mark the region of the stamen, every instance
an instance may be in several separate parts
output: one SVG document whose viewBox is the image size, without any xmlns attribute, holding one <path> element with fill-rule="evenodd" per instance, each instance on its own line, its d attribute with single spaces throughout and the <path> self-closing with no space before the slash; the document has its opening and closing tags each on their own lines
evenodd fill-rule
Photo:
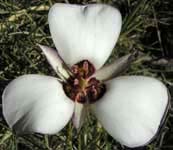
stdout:
<svg viewBox="0 0 173 150">
<path fill-rule="evenodd" d="M 79 72 L 79 67 L 77 65 L 73 65 L 72 67 L 72 71 L 75 75 L 76 74 Z"/>
<path fill-rule="evenodd" d="M 85 76 L 87 76 L 89 72 L 89 65 L 87 61 L 84 61 L 83 66 L 84 72 L 85 70 Z"/>
<path fill-rule="evenodd" d="M 85 96 L 83 92 L 81 92 L 77 94 L 75 100 L 76 101 L 80 103 L 85 103 Z"/>
<path fill-rule="evenodd" d="M 91 90 L 93 93 L 93 95 L 96 100 L 97 96 L 98 93 L 94 85 L 93 84 Z"/>
<path fill-rule="evenodd" d="M 88 70 L 88 68 L 89 66 L 87 61 L 84 61 L 83 66 L 84 69 L 87 70 Z"/>
<path fill-rule="evenodd" d="M 77 85 L 79 85 L 79 80 L 78 79 L 74 79 L 74 83 L 75 87 Z"/>
<path fill-rule="evenodd" d="M 63 86 L 65 93 L 71 100 L 76 101 L 83 104 L 89 103 L 93 103 L 100 99 L 104 94 L 106 90 L 106 89 L 105 85 L 95 78 L 90 78 L 93 74 L 95 71 L 95 69 L 93 65 L 88 60 L 84 60 L 72 66 L 71 71 L 73 72 L 74 76 L 72 76 L 68 79 L 66 83 L 63 84 Z"/>
</svg>

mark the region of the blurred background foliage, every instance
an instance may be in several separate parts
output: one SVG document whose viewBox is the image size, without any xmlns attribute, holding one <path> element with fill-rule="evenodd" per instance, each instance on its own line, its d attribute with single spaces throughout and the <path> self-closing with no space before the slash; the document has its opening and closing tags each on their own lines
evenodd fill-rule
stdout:
<svg viewBox="0 0 173 150">
<path fill-rule="evenodd" d="M 123 25 L 121 35 L 117 44 L 113 51 L 108 63 L 114 59 L 138 49 L 139 55 L 125 74 L 134 75 L 144 75 L 156 77 L 164 82 L 167 86 L 172 96 L 173 96 L 173 4 L 171 0 L 104 0 L 22 0 L 0 0 L 0 93 L 1 95 L 5 86 L 13 79 L 21 75 L 33 73 L 37 74 L 55 75 L 52 69 L 47 62 L 41 51 L 36 44 L 37 43 L 54 47 L 50 34 L 47 19 L 48 9 L 57 2 L 83 4 L 96 3 L 102 3 L 109 4 L 120 9 L 123 17 Z M 78 134 L 70 122 L 59 134 L 50 136 L 38 134 L 21 136 L 18 136 L 11 132 L 2 115 L 2 107 L 0 104 L 0 150 L 125 150 L 123 149 L 129 150 L 129 148 L 123 147 L 110 136 L 106 132 L 91 114 L 87 118 L 87 120 L 80 133 Z M 173 111 L 171 109 L 164 126 L 162 128 L 160 133 L 156 136 L 155 140 L 146 147 L 136 148 L 136 150 L 173 150 Z"/>
</svg>

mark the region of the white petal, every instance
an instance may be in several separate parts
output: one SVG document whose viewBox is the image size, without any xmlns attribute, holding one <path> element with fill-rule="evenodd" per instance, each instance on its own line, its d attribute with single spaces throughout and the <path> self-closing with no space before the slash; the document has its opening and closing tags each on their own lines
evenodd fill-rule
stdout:
<svg viewBox="0 0 173 150">
<path fill-rule="evenodd" d="M 113 78 L 117 76 L 128 68 L 132 62 L 134 60 L 135 56 L 136 53 L 131 53 L 133 54 L 129 54 L 124 56 L 120 58 L 115 60 L 111 63 L 102 67 L 93 74 L 92 77 L 98 78 L 97 79 L 102 81 L 106 81 Z"/>
<path fill-rule="evenodd" d="M 84 104 L 80 104 L 82 103 L 75 102 L 75 106 L 72 121 L 73 119 L 73 124 L 75 128 L 79 131 L 81 128 L 84 122 L 86 115 L 86 110 L 87 112 L 86 105 Z"/>
<path fill-rule="evenodd" d="M 88 59 L 91 62 L 98 68 L 102 66 L 110 55 L 113 48 L 119 36 L 120 31 L 122 22 L 120 13 L 117 9 L 107 5 L 99 4 L 84 5 L 84 6 L 80 5 L 76 5 L 64 4 L 56 3 L 50 10 L 48 18 L 50 29 L 51 34 L 56 47 L 62 57 L 68 64 L 72 65 L 84 59 Z"/>
<path fill-rule="evenodd" d="M 57 51 L 49 47 L 38 44 L 38 45 L 44 53 L 50 64 L 55 71 L 56 72 L 60 73 L 66 78 L 70 77 L 69 76 L 69 75 L 65 68 L 64 68 L 66 65 L 59 55 Z"/>
<path fill-rule="evenodd" d="M 15 129 L 17 133 L 28 132 L 37 132 L 47 134 L 52 134 L 56 133 L 62 129 L 68 122 L 71 118 L 73 113 L 74 107 L 74 103 L 66 97 L 63 90 L 61 84 L 57 80 L 57 79 L 52 77 L 40 75 L 24 75 L 12 81 L 5 89 L 3 93 L 2 99 L 3 103 L 3 113 L 6 120 L 10 127 Z"/>
<path fill-rule="evenodd" d="M 168 107 L 168 92 L 166 87 L 159 81 L 153 78 L 141 76 L 126 76 L 120 77 L 115 79 L 108 82 L 107 87 L 107 92 L 101 100 L 94 104 L 94 110 L 96 115 L 110 135 L 114 137 L 118 141 L 122 144 L 131 147 L 136 147 L 144 145 L 151 141 L 157 132 L 163 116 L 166 111 Z"/>
</svg>

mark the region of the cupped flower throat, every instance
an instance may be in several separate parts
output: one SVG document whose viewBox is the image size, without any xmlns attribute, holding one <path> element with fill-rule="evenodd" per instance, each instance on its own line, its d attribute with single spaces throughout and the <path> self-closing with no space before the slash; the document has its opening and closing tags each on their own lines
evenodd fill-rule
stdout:
<svg viewBox="0 0 173 150">
<path fill-rule="evenodd" d="M 71 67 L 71 68 L 73 75 L 63 84 L 63 88 L 66 94 L 71 100 L 84 104 L 90 104 L 95 102 L 101 98 L 104 94 L 106 91 L 106 86 L 103 82 L 98 80 L 94 77 L 91 76 L 95 73 L 95 68 L 93 64 L 87 60 L 83 60 Z"/>
</svg>

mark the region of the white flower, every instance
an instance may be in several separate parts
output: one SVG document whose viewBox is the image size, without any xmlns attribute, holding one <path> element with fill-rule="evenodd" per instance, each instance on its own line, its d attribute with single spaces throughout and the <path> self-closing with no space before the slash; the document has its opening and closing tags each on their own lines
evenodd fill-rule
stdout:
<svg viewBox="0 0 173 150">
<path fill-rule="evenodd" d="M 122 21 L 121 20 L 121 15 L 117 9 L 107 5 L 97 4 L 83 6 L 64 4 L 55 4 L 50 10 L 48 18 L 51 34 L 58 52 L 45 46 L 40 46 L 53 68 L 58 73 L 58 78 L 41 75 L 24 75 L 12 81 L 5 89 L 2 96 L 3 102 L 3 113 L 8 124 L 12 128 L 18 133 L 37 132 L 45 134 L 54 134 L 58 132 L 73 118 L 73 122 L 76 128 L 80 128 L 88 106 L 92 106 L 91 108 L 100 122 L 110 135 L 122 144 L 131 147 L 135 147 L 144 145 L 151 141 L 156 134 L 169 105 L 169 100 L 167 88 L 159 81 L 153 78 L 141 76 L 124 76 L 113 78 L 127 67 L 131 60 L 133 54 L 128 55 L 116 60 L 111 65 L 103 66 L 110 55 L 120 33 Z"/>
</svg>

